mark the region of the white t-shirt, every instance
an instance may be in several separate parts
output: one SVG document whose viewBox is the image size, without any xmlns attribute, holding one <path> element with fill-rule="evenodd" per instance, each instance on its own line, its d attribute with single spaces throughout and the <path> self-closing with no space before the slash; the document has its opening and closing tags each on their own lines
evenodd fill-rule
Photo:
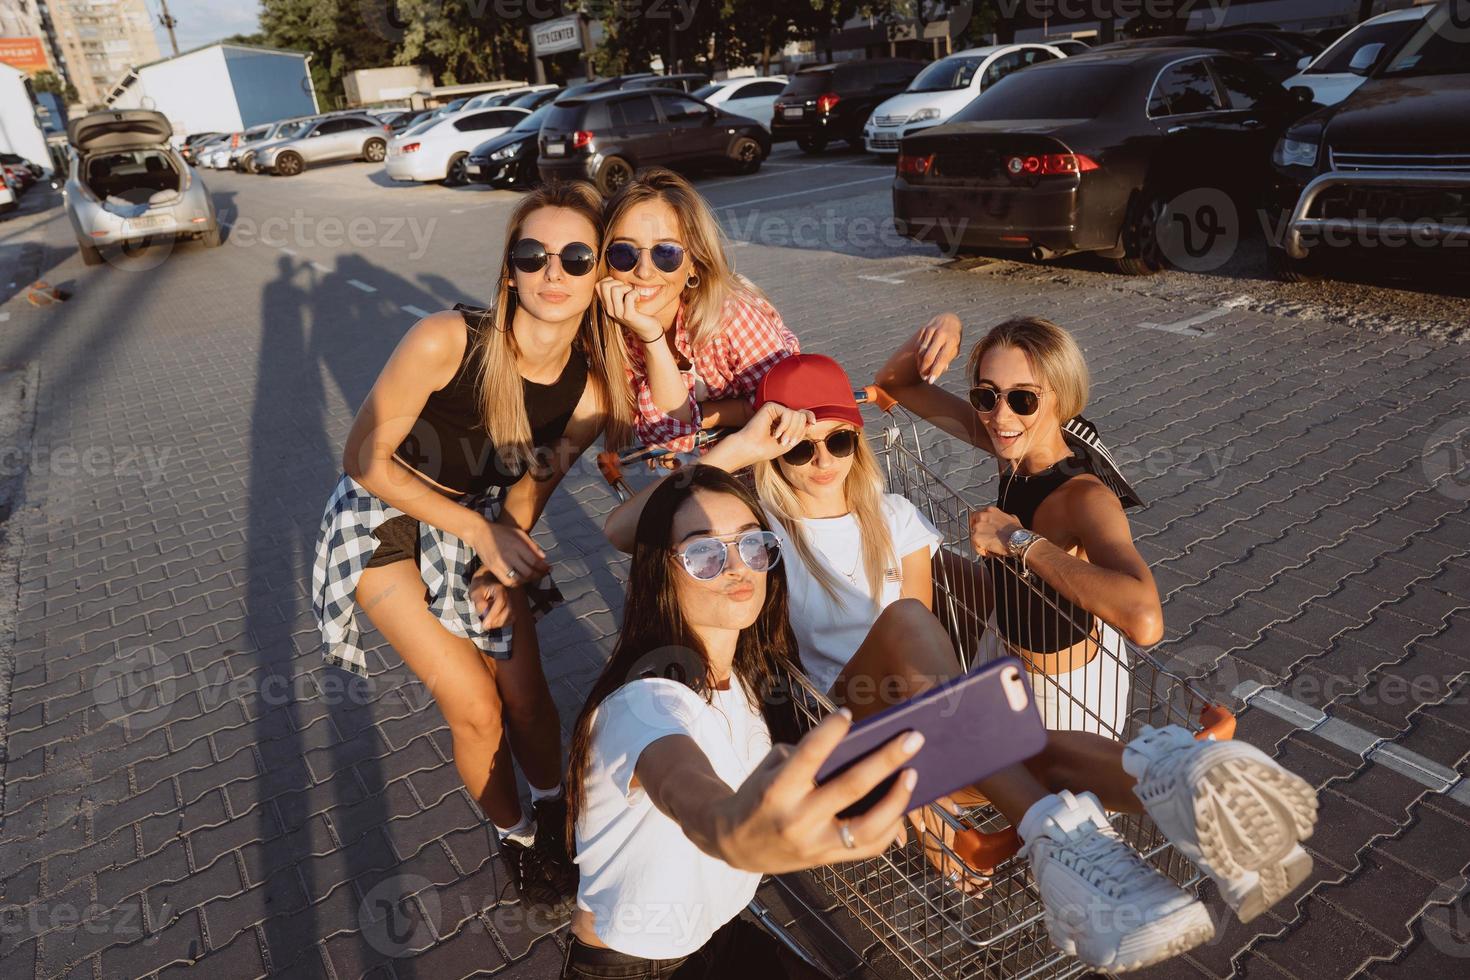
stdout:
<svg viewBox="0 0 1470 980">
<path fill-rule="evenodd" d="M 801 521 L 810 548 L 834 574 L 841 602 L 834 600 L 802 560 L 779 521 L 768 513 L 768 520 L 781 540 L 790 597 L 790 620 L 799 643 L 800 656 L 807 675 L 820 690 L 829 691 L 840 672 L 866 638 L 882 608 L 898 600 L 902 595 L 901 559 L 925 546 L 933 557 L 942 537 L 916 507 L 903 496 L 889 493 L 882 498 L 882 511 L 894 547 L 895 567 L 885 570 L 880 603 L 875 606 L 862 560 L 862 540 L 855 515 L 832 518 L 808 518 Z"/>
<path fill-rule="evenodd" d="M 735 917 L 753 899 L 762 875 L 736 869 L 700 850 L 676 823 L 657 809 L 641 786 L 629 791 L 640 755 L 651 743 L 669 735 L 687 734 L 702 748 L 716 774 L 733 789 L 738 788 L 773 745 L 763 716 L 751 707 L 743 687 L 733 675 L 728 690 L 714 690 L 711 704 L 682 683 L 660 678 L 641 678 L 625 684 L 601 703 L 594 716 L 584 801 L 575 828 L 579 872 L 577 907 L 594 913 L 596 935 L 611 948 L 622 953 L 652 959 L 686 956 L 700 949 L 717 929 Z"/>
</svg>

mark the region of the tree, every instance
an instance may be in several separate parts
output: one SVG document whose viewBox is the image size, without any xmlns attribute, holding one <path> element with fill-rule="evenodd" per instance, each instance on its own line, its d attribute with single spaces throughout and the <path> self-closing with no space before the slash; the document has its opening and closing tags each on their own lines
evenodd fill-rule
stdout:
<svg viewBox="0 0 1470 980">
<path fill-rule="evenodd" d="M 80 101 L 79 94 L 74 86 L 69 80 L 64 82 L 53 72 L 49 70 L 38 71 L 31 79 L 32 91 L 56 94 L 65 104 L 74 104 Z"/>
<path fill-rule="evenodd" d="M 221 39 L 220 43 L 229 43 L 256 46 L 270 46 L 264 33 L 262 32 L 256 32 L 251 34 L 237 34 Z"/>
</svg>

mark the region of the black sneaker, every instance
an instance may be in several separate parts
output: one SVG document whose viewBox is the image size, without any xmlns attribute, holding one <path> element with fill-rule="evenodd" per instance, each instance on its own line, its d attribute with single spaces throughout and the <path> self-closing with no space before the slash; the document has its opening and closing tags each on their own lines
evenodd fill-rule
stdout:
<svg viewBox="0 0 1470 980">
<path fill-rule="evenodd" d="M 563 795 L 553 798 L 533 802 L 532 810 L 537 827 L 536 846 L 542 853 L 546 868 L 558 890 L 569 897 L 568 915 L 574 906 L 579 875 L 571 856 L 566 837 L 567 804 Z"/>
<path fill-rule="evenodd" d="M 555 861 L 549 858 L 540 842 L 526 845 L 510 838 L 502 838 L 499 842 L 500 854 L 511 874 L 512 879 L 521 900 L 532 915 L 550 922 L 568 917 L 575 906 L 576 878 L 571 877 L 571 888 L 566 888 L 566 872 L 557 866 Z"/>
</svg>

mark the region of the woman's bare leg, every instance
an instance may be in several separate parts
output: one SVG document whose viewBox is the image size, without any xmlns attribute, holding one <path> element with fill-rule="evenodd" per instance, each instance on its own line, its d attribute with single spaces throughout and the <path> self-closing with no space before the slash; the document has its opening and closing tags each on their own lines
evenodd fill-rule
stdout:
<svg viewBox="0 0 1470 980">
<path fill-rule="evenodd" d="M 513 635 L 513 653 L 509 661 L 495 661 L 492 668 L 503 704 L 511 748 L 530 785 L 540 790 L 551 790 L 562 781 L 563 773 L 559 714 L 543 671 L 534 619 L 522 589 L 510 591 Z"/>
<path fill-rule="evenodd" d="M 449 726 L 453 742 L 454 763 L 469 792 L 496 826 L 514 827 L 522 818 L 509 747 L 502 724 L 502 701 L 493 672 L 484 654 L 467 639 L 450 634 L 431 613 L 423 600 L 424 586 L 415 562 L 406 560 L 364 570 L 355 595 L 359 606 L 433 696 Z"/>
</svg>

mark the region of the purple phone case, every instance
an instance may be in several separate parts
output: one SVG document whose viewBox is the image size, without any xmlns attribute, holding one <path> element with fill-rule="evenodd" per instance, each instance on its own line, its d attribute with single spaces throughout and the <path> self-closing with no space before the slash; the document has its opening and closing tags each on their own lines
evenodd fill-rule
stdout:
<svg viewBox="0 0 1470 980">
<path fill-rule="evenodd" d="M 917 770 L 918 780 L 911 797 L 913 806 L 921 806 L 1031 757 L 1043 750 L 1048 736 L 1027 684 L 1025 705 L 1018 710 L 1011 706 L 1000 676 L 1008 665 L 1026 674 L 1018 659 L 1007 656 L 855 724 L 820 768 L 816 782 L 821 783 L 835 777 L 901 733 L 917 730 L 925 734 L 925 744 L 907 765 Z M 862 813 L 879 800 L 890 788 L 896 773 L 838 816 L 846 818 Z"/>
</svg>

